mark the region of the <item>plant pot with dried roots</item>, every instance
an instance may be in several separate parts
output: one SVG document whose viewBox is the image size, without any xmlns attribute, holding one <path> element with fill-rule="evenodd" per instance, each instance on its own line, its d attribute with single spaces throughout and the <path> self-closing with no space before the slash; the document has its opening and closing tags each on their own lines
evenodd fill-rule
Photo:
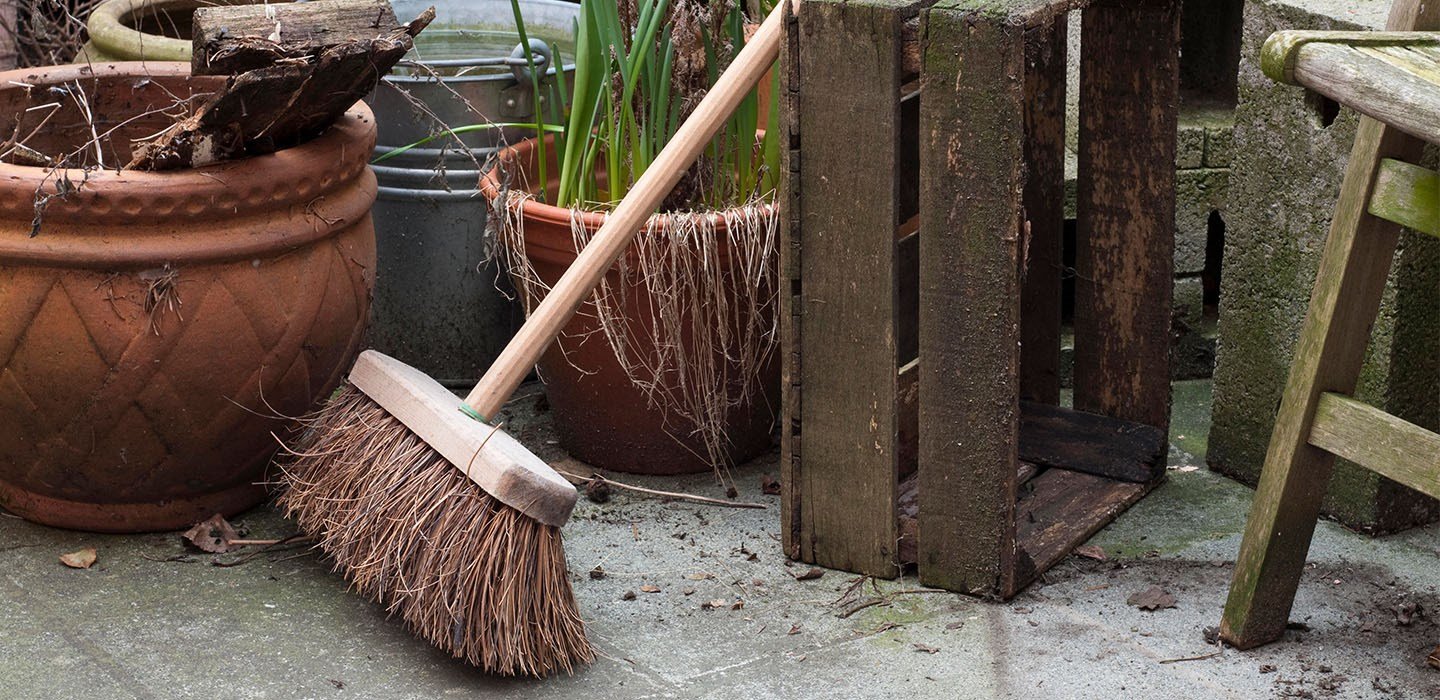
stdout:
<svg viewBox="0 0 1440 700">
<path fill-rule="evenodd" d="M 759 202 L 724 210 L 656 214 L 538 363 L 560 444 L 574 457 L 594 466 L 630 473 L 680 474 L 727 468 L 768 451 L 779 398 L 778 359 L 775 355 L 774 252 L 779 226 L 773 204 Z M 492 203 L 491 223 L 526 311 L 534 308 L 575 259 L 579 248 L 604 224 L 606 213 L 557 207 L 537 200 L 537 166 L 537 140 L 530 139 L 499 152 L 496 165 L 481 182 L 481 191 Z"/>
<path fill-rule="evenodd" d="M 120 169 L 136 144 L 170 124 L 190 100 L 223 84 L 224 77 L 190 77 L 188 65 L 148 62 L 67 66 L 0 73 L 0 310 L 0 506 L 36 522 L 77 529 L 117 532 L 175 529 L 217 513 L 235 514 L 265 499 L 265 469 L 286 424 L 279 416 L 298 416 L 337 385 L 356 352 L 366 324 L 376 262 L 370 211 L 376 183 L 366 163 L 376 136 L 371 114 L 362 102 L 317 138 L 276 153 L 187 170 L 140 172 Z"/>
</svg>

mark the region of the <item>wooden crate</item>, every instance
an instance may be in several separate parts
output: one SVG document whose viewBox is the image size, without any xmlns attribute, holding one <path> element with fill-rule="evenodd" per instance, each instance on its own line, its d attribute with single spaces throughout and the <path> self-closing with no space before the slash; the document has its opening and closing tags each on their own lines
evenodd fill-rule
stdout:
<svg viewBox="0 0 1440 700">
<path fill-rule="evenodd" d="M 1063 0 L 807 0 L 791 18 L 782 56 L 786 183 L 781 257 L 783 382 L 782 471 L 783 545 L 792 559 L 891 578 L 912 558 L 925 584 L 1007 599 L 1144 494 L 1163 476 L 1169 411 L 1169 369 L 1179 4 L 1170 0 L 1088 3 Z M 1081 104 L 1076 267 L 1062 270 L 1066 12 L 1082 9 Z M 1074 408 L 1058 408 L 1062 274 L 1076 275 Z"/>
</svg>

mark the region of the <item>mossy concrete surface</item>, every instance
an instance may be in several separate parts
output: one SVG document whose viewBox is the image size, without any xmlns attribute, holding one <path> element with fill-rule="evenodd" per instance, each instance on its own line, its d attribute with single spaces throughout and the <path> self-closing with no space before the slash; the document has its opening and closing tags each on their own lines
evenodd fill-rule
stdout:
<svg viewBox="0 0 1440 700">
<path fill-rule="evenodd" d="M 0 515 L 0 699 L 225 699 L 648 698 L 906 698 L 1259 698 L 1263 697 L 1420 698 L 1440 695 L 1440 676 L 1423 661 L 1440 633 L 1426 616 L 1399 623 L 1395 610 L 1409 604 L 1440 611 L 1435 527 L 1376 541 L 1322 522 L 1293 618 L 1307 626 L 1273 645 L 1246 653 L 1214 648 L 1203 631 L 1218 622 L 1250 496 L 1250 490 L 1196 466 L 1208 432 L 1209 384 L 1177 383 L 1169 480 L 1092 540 L 1106 560 L 1075 556 L 1063 561 L 1018 598 L 1004 604 L 924 589 L 912 578 L 872 582 L 835 570 L 802 582 L 807 565 L 784 563 L 778 543 L 778 497 L 761 493 L 761 476 L 776 473 L 773 455 L 737 469 L 738 500 L 765 503 L 766 510 L 741 510 L 660 500 L 619 491 L 604 505 L 582 500 L 565 532 L 572 582 L 601 658 L 589 669 L 545 681 L 486 678 L 409 636 L 378 607 L 352 594 L 322 559 L 304 547 L 265 552 L 237 564 L 242 554 L 208 555 L 186 550 L 177 533 L 113 537 L 55 530 Z M 511 407 L 506 427 L 542 456 L 565 469 L 583 470 L 555 448 L 546 413 Z M 289 536 L 294 526 L 266 507 L 238 517 L 254 539 Z M 663 479 L 613 476 L 647 486 L 723 497 L 712 475 Z M 1126 604 L 1129 596 L 1156 585 L 1175 595 L 1177 607 L 1148 612 Z M 65 569 L 58 556 L 85 547 L 96 547 L 99 559 L 91 570 Z"/>
<path fill-rule="evenodd" d="M 1215 436 L 1206 459 L 1213 468 L 1251 485 L 1257 481 L 1284 384 L 1359 117 L 1346 108 L 1330 123 L 1319 99 L 1300 88 L 1274 83 L 1260 72 L 1257 53 L 1264 39 L 1278 29 L 1372 29 L 1383 25 L 1389 0 L 1333 2 L 1252 0 L 1246 7 L 1225 247 L 1214 409 Z M 1440 422 L 1440 307 L 1440 242 L 1409 232 L 1403 238 L 1370 346 L 1358 396 L 1419 425 L 1436 427 Z M 1336 469 L 1324 510 L 1352 527 L 1370 532 L 1389 532 L 1432 520 L 1440 514 L 1434 501 L 1348 463 L 1342 463 Z"/>
</svg>

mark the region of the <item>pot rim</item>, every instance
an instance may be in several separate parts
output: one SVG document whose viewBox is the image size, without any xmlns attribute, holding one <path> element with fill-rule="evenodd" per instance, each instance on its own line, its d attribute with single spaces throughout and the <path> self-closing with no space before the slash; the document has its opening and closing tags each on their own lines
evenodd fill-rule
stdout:
<svg viewBox="0 0 1440 700">
<path fill-rule="evenodd" d="M 500 182 L 502 165 L 524 158 L 534 148 L 539 139 L 530 137 L 515 144 L 499 148 L 496 153 L 496 165 L 489 169 L 480 183 L 480 191 L 492 207 L 496 207 L 496 199 L 511 189 Z M 646 229 L 668 230 L 671 219 L 681 216 L 688 217 L 704 216 L 709 218 L 717 230 L 724 230 L 728 225 L 726 213 L 751 208 L 767 212 L 777 207 L 773 201 L 755 204 L 731 207 L 719 210 L 698 210 L 691 212 L 676 212 L 652 213 L 646 222 Z M 530 196 L 523 199 L 507 198 L 505 207 L 513 211 L 519 205 L 522 218 L 568 227 L 571 223 L 574 210 L 541 202 Z M 583 226 L 590 231 L 597 231 L 608 220 L 609 212 L 581 210 L 579 215 Z M 553 142 L 553 136 L 546 136 L 546 142 Z M 534 245 L 527 237 L 527 246 Z M 527 194 L 533 194 L 533 190 L 527 189 Z"/>
<path fill-rule="evenodd" d="M 53 170 L 43 167 L 0 163 L 0 262 L 11 260 L 69 266 L 111 265 L 130 266 L 167 262 L 192 262 L 258 255 L 307 243 L 292 232 L 283 232 L 266 224 L 267 212 L 313 206 L 315 225 L 304 237 L 318 240 L 353 225 L 366 216 L 375 196 L 375 184 L 367 162 L 377 134 L 372 113 L 361 101 L 322 134 L 299 145 L 272 153 L 188 169 L 161 172 Z M 139 77 L 190 78 L 189 64 L 173 62 L 119 62 L 90 65 L 80 64 L 0 72 L 0 90 L 25 89 L 9 85 L 13 81 L 35 85 L 52 85 L 74 80 L 108 79 L 117 82 Z M 83 186 L 67 197 L 51 201 L 44 210 L 46 228 L 31 239 L 28 224 L 34 216 L 34 195 L 42 185 L 49 191 L 62 172 Z M 198 228 L 212 234 L 229 231 L 234 244 L 224 253 L 194 234 Z"/>
</svg>

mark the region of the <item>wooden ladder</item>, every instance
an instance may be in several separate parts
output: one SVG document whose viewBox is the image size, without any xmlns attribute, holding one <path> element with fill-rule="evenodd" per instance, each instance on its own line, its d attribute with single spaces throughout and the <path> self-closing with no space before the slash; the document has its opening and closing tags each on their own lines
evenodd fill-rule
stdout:
<svg viewBox="0 0 1440 700">
<path fill-rule="evenodd" d="M 1342 457 L 1428 495 L 1440 496 L 1440 435 L 1352 399 L 1402 226 L 1440 238 L 1440 174 L 1417 165 L 1426 142 L 1440 144 L 1440 33 L 1413 30 L 1440 28 L 1440 3 L 1422 0 L 1396 0 L 1384 32 L 1337 32 L 1281 31 L 1270 37 L 1262 50 L 1262 66 L 1270 78 L 1314 90 L 1362 114 L 1307 313 L 1245 533 L 1221 627 L 1222 638 L 1241 650 L 1279 639 L 1285 629 L 1335 458 Z"/>
</svg>

